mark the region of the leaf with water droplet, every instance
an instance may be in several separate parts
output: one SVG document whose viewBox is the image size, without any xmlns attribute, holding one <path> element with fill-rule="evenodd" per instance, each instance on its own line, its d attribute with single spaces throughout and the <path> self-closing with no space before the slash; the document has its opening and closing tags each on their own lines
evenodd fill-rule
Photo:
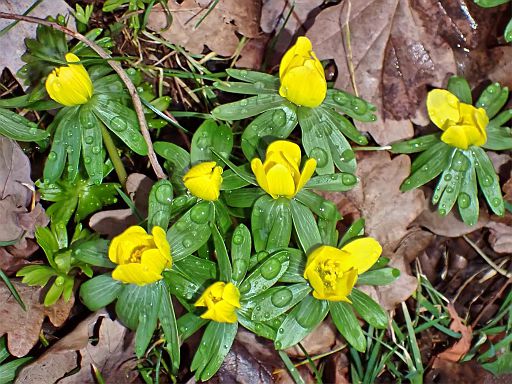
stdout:
<svg viewBox="0 0 512 384">
<path fill-rule="evenodd" d="M 364 100 L 349 93 L 336 89 L 331 89 L 327 91 L 327 96 L 322 105 L 338 110 L 346 114 L 356 120 L 364 122 L 370 122 L 375 121 L 376 117 L 374 113 L 376 111 L 376 107 L 372 104 Z"/>
<path fill-rule="evenodd" d="M 303 299 L 311 290 L 310 286 L 305 283 L 300 283 L 287 286 L 273 287 L 259 295 L 251 299 L 258 304 L 252 311 L 251 319 L 255 321 L 269 321 L 279 316 L 287 311 Z"/>
<path fill-rule="evenodd" d="M 0 134 L 17 141 L 24 141 L 28 142 L 43 141 L 49 137 L 49 132 L 35 128 L 34 123 L 20 115 L 7 109 L 0 108 Z"/>
<path fill-rule="evenodd" d="M 490 159 L 484 150 L 479 147 L 473 147 L 472 149 L 478 182 L 483 193 L 492 211 L 498 215 L 503 215 L 505 210 L 498 177 Z"/>
<path fill-rule="evenodd" d="M 190 158 L 191 163 L 194 163 L 204 161 L 217 161 L 217 159 L 209 149 L 211 146 L 217 152 L 222 154 L 224 157 L 228 157 L 231 153 L 233 145 L 233 135 L 229 126 L 225 124 L 218 124 L 214 120 L 210 119 L 204 121 L 199 127 L 193 136 L 191 144 Z"/>
</svg>

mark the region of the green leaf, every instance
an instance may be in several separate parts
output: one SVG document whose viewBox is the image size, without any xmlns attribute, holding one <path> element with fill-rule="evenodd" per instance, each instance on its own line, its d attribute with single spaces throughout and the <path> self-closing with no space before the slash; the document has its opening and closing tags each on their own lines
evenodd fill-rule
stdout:
<svg viewBox="0 0 512 384">
<path fill-rule="evenodd" d="M 108 274 L 102 274 L 104 275 L 99 275 L 83 283 L 80 287 L 80 297 L 82 302 L 92 311 L 98 310 L 106 306 L 116 300 L 126 286 L 122 282 L 115 280 Z"/>
<path fill-rule="evenodd" d="M 512 353 L 510 350 L 499 355 L 496 360 L 486 363 L 482 363 L 482 367 L 493 374 L 494 376 L 498 376 L 512 373 Z"/>
<path fill-rule="evenodd" d="M 340 301 L 341 302 L 329 302 L 329 307 L 332 319 L 338 330 L 350 345 L 360 352 L 364 352 L 366 349 L 366 339 L 358 320 L 353 311 L 352 306 L 348 303 Z"/>
<path fill-rule="evenodd" d="M 253 309 L 251 319 L 254 321 L 269 321 L 279 316 L 287 311 L 303 299 L 311 290 L 309 284 L 305 283 L 300 283 L 287 286 L 272 287 L 261 294 L 252 298 L 252 301 L 256 303 L 256 305 Z"/>
<path fill-rule="evenodd" d="M 109 241 L 104 239 L 92 239 L 92 240 L 77 242 L 73 243 L 71 247 L 73 251 L 73 257 L 80 261 L 94 266 L 110 268 L 115 268 L 116 264 L 109 260 L 108 253 Z"/>
<path fill-rule="evenodd" d="M 288 269 L 290 256 L 288 250 L 283 250 L 275 253 L 267 258 L 259 265 L 252 272 L 244 281 L 240 286 L 239 289 L 241 296 L 241 300 L 245 301 L 252 297 L 261 293 L 274 285 L 285 272 Z"/>
<path fill-rule="evenodd" d="M 229 190 L 224 193 L 224 197 L 227 204 L 232 207 L 247 208 L 253 206 L 257 200 L 266 195 L 268 196 L 265 191 L 259 188 L 242 188 L 244 189 Z"/>
<path fill-rule="evenodd" d="M 472 105 L 472 98 L 471 89 L 466 79 L 462 77 L 457 76 L 453 76 L 449 79 L 447 87 L 448 91 L 455 95 L 461 102 Z"/>
<path fill-rule="evenodd" d="M 103 144 L 100 124 L 89 105 L 83 105 L 79 111 L 79 128 L 82 134 L 81 141 L 84 165 L 92 183 L 97 184 L 101 183 L 103 176 L 104 157 L 102 152 Z"/>
<path fill-rule="evenodd" d="M 449 166 L 452 155 L 455 148 L 448 145 L 443 142 L 440 142 L 433 145 L 413 161 L 411 168 L 411 174 L 401 185 L 400 190 L 403 192 L 409 191 L 422 185 L 433 179 Z"/>
<path fill-rule="evenodd" d="M 413 153 L 422 152 L 426 150 L 435 144 L 440 142 L 440 133 L 436 133 L 432 134 L 426 135 L 413 139 L 392 144 L 390 152 L 397 154 L 406 154 Z"/>
<path fill-rule="evenodd" d="M 236 173 L 233 170 L 229 169 L 224 171 L 222 175 L 222 179 L 221 190 L 228 191 L 239 189 L 251 184 L 248 181 L 242 178 Z M 248 174 L 253 171 L 251 171 L 250 164 L 246 164 L 239 167 L 238 173 L 244 173 Z"/>
<path fill-rule="evenodd" d="M 295 231 L 296 231 L 299 242 L 302 248 L 306 253 L 314 247 L 322 243 L 319 231 L 313 214 L 309 208 L 299 202 L 292 199 L 290 202 L 292 218 Z"/>
<path fill-rule="evenodd" d="M 304 253 L 300 250 L 292 248 L 286 248 L 286 250 L 289 254 L 289 265 L 286 271 L 279 280 L 280 282 L 295 283 L 302 283 L 306 281 L 303 277 L 303 275 L 306 263 L 306 257 Z"/>
<path fill-rule="evenodd" d="M 240 101 L 230 103 L 218 106 L 211 113 L 216 119 L 233 121 L 235 120 L 239 120 L 258 115 L 268 110 L 280 107 L 285 103 L 285 99 L 278 94 L 263 94 L 240 100 Z"/>
<path fill-rule="evenodd" d="M 258 199 L 254 205 L 251 216 L 251 225 L 254 247 L 257 252 L 264 250 L 268 250 L 280 248 L 288 246 L 291 237 L 292 225 L 292 218 L 290 208 L 290 200 L 284 198 L 274 199 L 268 195 L 264 195 Z"/>
<path fill-rule="evenodd" d="M 506 103 L 508 99 L 508 93 L 509 95 L 508 87 L 501 87 L 499 83 L 493 83 L 486 88 L 482 93 L 474 106 L 478 108 L 483 108 L 487 111 L 487 116 L 491 119 L 501 110 Z"/>
<path fill-rule="evenodd" d="M 195 376 L 196 380 L 206 381 L 212 377 L 217 372 L 230 349 L 236 335 L 238 327 L 238 323 L 219 323 L 211 321 L 206 328 L 204 335 L 191 363 L 191 370 L 195 372 Z"/>
<path fill-rule="evenodd" d="M 143 299 L 139 303 L 139 322 L 136 330 L 135 341 L 135 351 L 138 358 L 141 358 L 144 354 L 151 341 L 154 332 L 157 326 L 158 317 L 160 309 L 162 292 L 161 285 L 159 284 L 149 284 L 145 286 L 145 294 Z M 118 311 L 118 307 L 116 304 L 116 312 Z"/>
<path fill-rule="evenodd" d="M 251 251 L 251 235 L 249 229 L 243 224 L 239 224 L 234 231 L 231 242 L 231 255 L 233 272 L 231 278 L 233 283 L 238 286 L 243 281 L 248 269 Z"/>
<path fill-rule="evenodd" d="M 169 289 L 175 296 L 180 297 L 186 300 L 191 300 L 199 294 L 212 280 L 216 279 L 217 271 L 216 264 L 211 261 L 194 256 L 189 256 L 174 263 L 172 270 L 166 271 L 164 273 L 164 277 Z"/>
<path fill-rule="evenodd" d="M 387 285 L 392 283 L 398 279 L 400 275 L 400 270 L 393 268 L 380 268 L 382 269 L 372 270 L 368 271 L 358 276 L 357 285 L 376 285 L 378 286 L 383 285 Z"/>
<path fill-rule="evenodd" d="M 512 18 L 507 24 L 504 31 L 504 37 L 506 42 L 508 43 L 512 42 Z"/>
<path fill-rule="evenodd" d="M 288 348 L 296 344 L 306 337 L 326 317 L 329 308 L 327 301 L 318 300 L 309 295 L 307 295 L 300 303 L 289 312 L 279 328 L 275 341 L 275 348 L 279 350 Z"/>
<path fill-rule="evenodd" d="M 54 282 L 50 287 L 46 294 L 43 302 L 46 307 L 50 306 L 56 303 L 62 294 L 64 290 L 64 282 L 66 278 L 67 277 L 61 276 L 57 276 L 56 280 Z M 57 279 L 58 279 L 59 283 L 57 285 Z"/>
<path fill-rule="evenodd" d="M 283 104 L 279 107 L 265 112 L 255 118 L 243 131 L 241 141 L 242 150 L 248 161 L 258 156 L 262 157 L 269 143 L 277 139 L 286 139 L 294 129 L 298 123 L 297 112 L 297 107 L 293 104 L 287 101 L 283 101 Z"/>
<path fill-rule="evenodd" d="M 492 163 L 485 151 L 479 147 L 472 146 L 471 150 L 474 160 L 478 182 L 479 185 L 492 211 L 496 214 L 501 216 L 504 215 L 504 203 L 499 182 L 499 179 Z"/>
<path fill-rule="evenodd" d="M 209 239 L 211 232 L 209 223 L 213 218 L 213 209 L 209 202 L 205 201 L 196 204 L 179 219 L 167 232 L 167 239 L 170 245 L 172 257 L 174 261 L 178 261 L 190 255 L 201 247 Z"/>
<path fill-rule="evenodd" d="M 228 68 L 226 71 L 228 75 L 236 79 L 251 83 L 256 83 L 260 82 L 264 84 L 265 88 L 273 88 L 277 92 L 280 85 L 280 81 L 278 77 L 265 73 L 255 71 L 251 71 Z"/>
<path fill-rule="evenodd" d="M 256 335 L 262 337 L 266 338 L 270 340 L 274 340 L 277 334 L 277 330 L 284 318 L 284 315 L 277 317 L 269 322 L 257 322 L 250 319 L 250 315 L 247 313 L 242 314 L 240 310 L 237 315 L 238 315 L 238 320 L 241 325 Z"/>
<path fill-rule="evenodd" d="M 215 225 L 212 225 L 211 228 L 213 241 L 214 243 L 215 253 L 217 260 L 219 272 L 219 280 L 227 282 L 231 281 L 232 272 L 232 268 L 224 241 L 219 231 Z"/>
<path fill-rule="evenodd" d="M 510 1 L 511 0 L 477 0 L 473 1 L 478 5 L 485 8 L 489 8 L 498 6 L 506 3 Z"/>
<path fill-rule="evenodd" d="M 498 151 L 504 150 L 508 150 L 512 148 L 512 133 L 510 128 L 502 125 L 512 118 L 512 108 L 501 113 L 494 119 L 490 121 L 486 129 L 487 135 L 487 139 L 486 143 L 482 146 L 483 148 Z"/>
<path fill-rule="evenodd" d="M 476 170 L 472 161 L 471 166 L 464 172 L 461 189 L 457 200 L 459 212 L 464 222 L 468 225 L 474 225 L 477 223 L 479 214 L 479 205 Z"/>
<path fill-rule="evenodd" d="M 23 277 L 22 283 L 31 286 L 39 286 L 43 287 L 47 284 L 50 278 L 57 275 L 57 272 L 52 268 L 48 266 L 40 265 L 29 265 L 20 269 L 16 274 L 17 277 Z"/>
<path fill-rule="evenodd" d="M 204 325 L 210 321 L 202 318 L 193 313 L 189 312 L 177 319 L 177 323 L 179 335 L 179 339 L 183 342 L 187 339 L 192 335 Z"/>
<path fill-rule="evenodd" d="M 178 328 L 174 310 L 169 292 L 165 284 L 160 282 L 162 293 L 158 317 L 166 340 L 166 348 L 169 353 L 174 373 L 176 374 L 180 364 L 180 339 L 178 333 Z"/>
<path fill-rule="evenodd" d="M 171 182 L 167 180 L 160 180 L 152 186 L 149 196 L 148 205 L 148 232 L 150 232 L 154 226 L 158 226 L 165 231 L 168 227 L 172 212 L 173 188 Z"/>
<path fill-rule="evenodd" d="M 57 269 L 57 265 L 53 261 L 54 256 L 59 250 L 59 245 L 55 237 L 48 227 L 37 227 L 35 232 L 35 236 L 38 244 L 43 250 L 51 266 L 55 269 Z"/>
<path fill-rule="evenodd" d="M 439 202 L 438 213 L 442 216 L 448 214 L 454 206 L 460 191 L 462 184 L 463 173 L 455 170 L 451 170 L 451 172 L 444 173 L 440 182 L 446 183 L 446 187 L 442 193 Z M 455 161 L 457 156 L 454 156 L 452 163 Z M 435 192 L 433 198 L 436 197 Z"/>
<path fill-rule="evenodd" d="M 338 243 L 338 248 L 341 248 L 340 249 L 349 242 L 354 239 L 360 236 L 364 235 L 365 222 L 364 218 L 360 218 L 352 223 Z"/>
<path fill-rule="evenodd" d="M 314 189 L 323 191 L 342 192 L 350 190 L 354 187 L 357 182 L 357 178 L 354 174 L 350 173 L 336 173 L 331 175 L 324 175 L 316 176 L 310 179 L 304 188 L 310 189 Z"/>
<path fill-rule="evenodd" d="M 172 143 L 166 142 L 155 142 L 153 145 L 156 153 L 166 159 L 171 177 L 171 180 L 177 190 L 184 190 L 182 179 L 190 165 L 191 161 L 189 153 L 184 149 Z M 181 189 L 178 187 L 181 186 Z"/>
<path fill-rule="evenodd" d="M 378 303 L 375 302 L 372 298 L 356 288 L 354 288 L 349 296 L 355 309 L 358 313 L 364 320 L 375 328 L 384 329 L 388 326 L 389 319 L 387 314 Z"/>
<path fill-rule="evenodd" d="M 376 111 L 376 107 L 372 104 L 364 100 L 349 93 L 336 89 L 329 89 L 327 92 L 327 96 L 322 105 L 330 107 L 340 111 L 356 120 L 364 122 L 372 122 L 376 120 L 376 117 L 374 113 Z"/>
<path fill-rule="evenodd" d="M 239 94 L 249 95 L 270 94 L 277 94 L 277 88 L 273 86 L 268 87 L 266 83 L 260 82 L 250 83 L 242 82 L 218 81 L 213 83 L 214 87 L 222 91 Z"/>
<path fill-rule="evenodd" d="M 103 123 L 131 149 L 138 154 L 143 156 L 147 154 L 147 146 L 139 128 L 138 121 L 135 112 L 131 109 L 104 95 L 94 95 L 89 103 L 92 107 L 95 114 Z"/>
<path fill-rule="evenodd" d="M 4 270 L 0 269 L 0 280 L 2 280 L 9 290 L 11 294 L 24 311 L 26 311 L 26 307 L 23 301 L 18 292 L 7 276 L 3 271 Z M 0 353 L 0 364 L 2 360 L 1 357 L 1 351 Z M 35 267 L 37 266 L 33 266 L 31 267 Z M 17 272 L 20 273 L 20 271 Z"/>
<path fill-rule="evenodd" d="M 49 133 L 43 130 L 37 129 L 37 124 L 16 113 L 6 109 L 0 108 L 0 134 L 11 139 L 18 141 L 35 142 L 44 140 L 49 137 Z"/>
<path fill-rule="evenodd" d="M 22 357 L 24 358 L 19 358 L 2 365 L 0 365 L 0 383 L 5 383 L 5 384 L 13 382 L 15 380 L 17 372 L 21 367 L 34 358 L 32 357 Z"/>
<path fill-rule="evenodd" d="M 195 163 L 205 161 L 216 161 L 217 159 L 210 150 L 210 147 L 227 159 L 231 153 L 233 146 L 233 134 L 230 127 L 225 124 L 217 124 L 213 119 L 208 119 L 202 123 L 194 134 L 192 140 L 190 153 L 191 163 Z"/>
</svg>

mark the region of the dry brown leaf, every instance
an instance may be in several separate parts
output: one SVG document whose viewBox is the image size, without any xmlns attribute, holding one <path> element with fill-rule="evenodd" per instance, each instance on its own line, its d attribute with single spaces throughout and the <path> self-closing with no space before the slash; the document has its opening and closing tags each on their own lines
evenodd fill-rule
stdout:
<svg viewBox="0 0 512 384">
<path fill-rule="evenodd" d="M 46 316 L 50 319 L 51 323 L 59 328 L 65 322 L 74 303 L 74 296 L 66 303 L 61 297 L 57 303 L 49 307 L 45 307 L 41 302 L 42 292 L 42 288 L 36 287 L 30 287 L 19 282 L 11 280 L 26 306 L 25 312 L 16 301 L 9 290 L 4 284 L 0 284 L 0 319 L 0 336 L 7 334 L 7 343 L 9 352 L 16 357 L 21 357 L 26 355 L 37 342 L 43 321 Z"/>
<path fill-rule="evenodd" d="M 181 2 L 170 0 L 167 5 L 172 14 L 172 25 L 167 29 L 168 16 L 161 5 L 154 6 L 149 17 L 148 28 L 159 33 L 170 43 L 182 46 L 189 51 L 195 54 L 201 54 L 205 45 L 211 50 L 222 56 L 230 56 L 234 54 L 239 43 L 237 33 L 250 38 L 257 37 L 259 33 L 260 1 L 220 0 L 215 7 L 197 27 L 195 26 L 208 11 L 211 1 L 207 0 L 185 0 Z"/>
<path fill-rule="evenodd" d="M 308 31 L 307 36 L 312 40 L 315 51 L 320 59 L 334 59 L 338 67 L 338 77 L 335 84 L 338 88 L 357 93 L 377 107 L 378 120 L 373 123 L 358 124 L 359 128 L 370 133 L 377 143 L 382 145 L 414 136 L 410 118 L 419 124 L 427 124 L 423 103 L 428 85 L 439 87 L 443 85 L 447 77 L 456 72 L 454 55 L 449 45 L 431 33 L 423 24 L 418 14 L 412 7 L 413 0 L 359 0 L 357 1 L 344 1 L 338 5 L 326 8 L 318 15 L 312 28 Z M 353 87 L 348 63 L 351 53 L 357 91 Z M 347 21 L 350 28 L 350 43 L 342 39 Z M 345 49 L 350 44 L 351 49 Z"/>
<path fill-rule="evenodd" d="M 16 383 L 31 384 L 60 382 L 64 384 L 85 383 L 96 383 L 92 369 L 92 363 L 99 370 L 106 383 L 129 383 L 140 382 L 136 368 L 137 362 L 134 353 L 134 342 L 133 334 L 118 322 L 110 319 L 104 310 L 91 315 L 79 324 L 75 329 L 60 340 L 35 361 L 22 369 L 19 374 Z M 98 342 L 93 345 L 92 341 L 95 337 L 95 329 L 99 329 Z M 67 377 L 63 377 L 77 368 L 79 372 Z"/>
<path fill-rule="evenodd" d="M 34 241 L 30 239 L 26 239 L 26 241 L 16 243 L 18 244 L 5 247 L 0 247 L 0 269 L 9 276 L 14 274 L 22 267 L 31 263 L 26 259 L 39 249 L 38 244 Z"/>
<path fill-rule="evenodd" d="M 460 332 L 462 336 L 455 344 L 444 351 L 437 356 L 434 361 L 433 366 L 435 369 L 437 360 L 444 360 L 454 362 L 460 361 L 458 360 L 467 353 L 471 347 L 472 335 L 472 328 L 469 326 L 465 326 L 458 315 L 453 304 L 449 303 L 447 307 L 449 313 L 452 319 L 452 321 L 450 325 L 450 329 L 457 332 Z"/>
<path fill-rule="evenodd" d="M 22 85 L 23 81 L 16 76 L 16 72 L 25 64 L 21 59 L 22 54 L 25 52 L 26 48 L 24 41 L 25 38 L 35 38 L 37 24 L 22 22 L 17 22 L 17 24 L 6 33 L 0 37 L 0 45 L 2 48 L 2 54 L 0 60 L 0 73 L 6 66 Z M 67 17 L 70 15 L 70 8 L 64 0 L 43 0 L 30 12 L 26 15 L 36 17 L 45 18 L 48 16 L 57 16 L 57 14 L 61 14 Z M 4 0 L 0 2 L 0 11 L 9 13 L 20 14 L 26 14 L 26 12 L 35 2 L 32 0 Z M 0 31 L 12 24 L 14 20 L 0 19 Z M 70 29 L 75 29 L 71 24 Z"/>
<path fill-rule="evenodd" d="M 491 246 L 495 252 L 500 253 L 512 253 L 512 228 L 508 222 L 488 221 L 490 222 L 486 225 L 490 232 L 488 241 Z M 510 221 L 510 215 L 509 218 Z"/>
<path fill-rule="evenodd" d="M 96 232 L 111 238 L 119 234 L 132 225 L 136 225 L 139 221 L 133 214 L 130 208 L 125 209 L 111 210 L 98 212 L 91 216 L 89 223 L 90 227 Z M 154 182 L 144 174 L 134 173 L 128 176 L 126 184 L 126 190 L 129 196 L 134 203 L 136 208 L 143 217 L 147 217 L 148 203 L 148 199 L 151 188 Z"/>
<path fill-rule="evenodd" d="M 324 353 L 332 349 L 333 345 L 336 343 L 336 339 L 338 332 L 330 317 L 329 317 L 321 323 L 305 338 L 301 342 L 301 344 L 308 354 L 313 355 Z M 304 358 L 305 356 L 304 352 L 296 345 L 286 350 L 287 354 L 294 357 Z"/>
</svg>

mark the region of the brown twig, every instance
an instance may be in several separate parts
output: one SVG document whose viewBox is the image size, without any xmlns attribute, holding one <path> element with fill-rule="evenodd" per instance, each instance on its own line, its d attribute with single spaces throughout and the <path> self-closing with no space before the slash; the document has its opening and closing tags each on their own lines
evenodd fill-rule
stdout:
<svg viewBox="0 0 512 384">
<path fill-rule="evenodd" d="M 152 167 L 158 179 L 165 179 L 166 175 L 160 165 L 154 151 L 149 131 L 145 120 L 143 107 L 134 85 L 121 66 L 118 62 L 112 60 L 111 56 L 107 53 L 98 45 L 81 34 L 57 23 L 40 18 L 15 14 L 0 12 L 0 18 L 5 19 L 15 20 L 38 24 L 53 28 L 62 32 L 84 43 L 96 52 L 101 58 L 106 59 L 108 63 L 119 76 L 126 86 L 130 94 L 138 120 L 142 134 L 148 147 L 148 157 Z"/>
</svg>

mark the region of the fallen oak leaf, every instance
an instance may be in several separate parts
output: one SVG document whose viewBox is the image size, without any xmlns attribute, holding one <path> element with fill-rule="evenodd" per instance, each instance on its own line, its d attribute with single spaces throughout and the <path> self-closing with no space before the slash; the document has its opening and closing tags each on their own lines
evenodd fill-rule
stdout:
<svg viewBox="0 0 512 384">
<path fill-rule="evenodd" d="M 62 326 L 67 318 L 74 303 L 74 296 L 67 302 L 60 298 L 57 303 L 49 307 L 45 307 L 40 301 L 43 293 L 43 289 L 39 287 L 30 287 L 15 280 L 11 280 L 19 294 L 26 307 L 26 311 L 23 310 L 12 295 L 10 291 L 4 284 L 0 284 L 0 317 L 2 320 L 0 323 L 0 336 L 7 334 L 7 344 L 10 354 L 19 357 L 25 356 L 37 342 L 43 322 L 46 316 L 54 326 L 58 327 Z"/>
<path fill-rule="evenodd" d="M 452 319 L 450 326 L 451 330 L 461 333 L 461 337 L 454 345 L 437 355 L 433 363 L 433 369 L 439 364 L 439 360 L 443 360 L 452 362 L 456 362 L 470 350 L 472 338 L 472 328 L 463 324 L 454 307 L 453 303 L 448 303 L 447 309 Z"/>
</svg>

